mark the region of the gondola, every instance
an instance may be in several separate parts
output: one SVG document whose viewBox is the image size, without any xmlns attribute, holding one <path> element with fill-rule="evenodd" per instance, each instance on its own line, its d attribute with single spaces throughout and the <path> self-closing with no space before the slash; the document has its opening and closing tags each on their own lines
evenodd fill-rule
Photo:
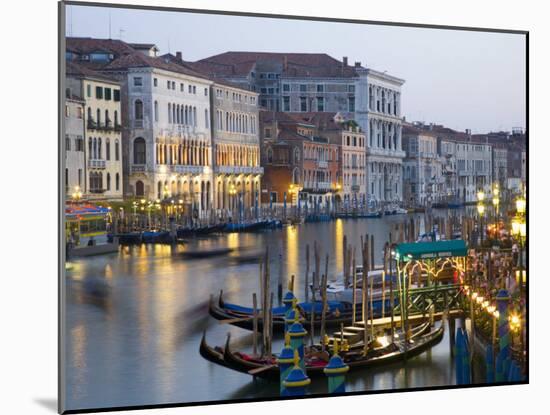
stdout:
<svg viewBox="0 0 550 415">
<path fill-rule="evenodd" d="M 142 234 L 142 242 L 145 243 L 171 243 L 174 239 L 170 236 L 170 232 L 166 231 L 144 231 Z"/>
<path fill-rule="evenodd" d="M 209 308 L 209 312 L 212 317 L 227 323 L 249 330 L 253 330 L 253 310 L 252 308 L 224 302 L 222 292 L 220 292 L 217 302 L 211 297 Z M 351 303 L 339 301 L 327 301 L 328 311 L 325 322 L 327 327 L 338 327 L 342 324 L 347 325 L 351 323 L 352 319 L 353 308 Z M 299 303 L 298 308 L 306 320 L 308 325 L 311 320 L 311 312 L 313 308 L 315 312 L 314 327 L 320 327 L 321 321 L 322 302 L 317 300 L 313 306 L 313 302 L 305 303 Z M 285 320 L 284 322 L 285 310 L 285 306 L 273 307 L 273 333 L 280 333 L 284 332 Z M 382 301 L 377 298 L 373 303 L 373 309 L 375 312 L 374 318 L 380 317 Z M 356 318 L 361 320 L 361 306 L 356 306 Z M 260 332 L 263 328 L 263 320 L 260 315 L 258 318 L 258 328 Z M 386 298 L 386 309 L 389 309 L 390 304 L 390 300 Z M 393 301 L 397 301 L 396 297 Z"/>
<path fill-rule="evenodd" d="M 118 233 L 114 235 L 112 234 L 108 234 L 107 237 L 109 243 L 113 243 L 115 235 L 117 237 L 120 244 L 128 245 L 135 244 L 140 244 L 142 241 L 142 233 L 140 232 L 128 232 L 126 233 Z"/>
<path fill-rule="evenodd" d="M 416 335 L 407 341 L 403 339 L 390 343 L 371 348 L 367 354 L 363 356 L 362 345 L 358 344 L 348 351 L 340 353 L 345 363 L 350 367 L 350 371 L 354 371 L 394 363 L 418 355 L 440 342 L 444 333 L 444 322 L 439 328 L 429 330 L 429 324 L 423 326 L 422 330 L 417 331 Z M 229 334 L 224 348 L 212 347 L 207 344 L 204 333 L 200 345 L 200 354 L 209 361 L 237 371 L 268 379 L 279 380 L 279 369 L 276 363 L 276 356 L 274 355 L 269 358 L 257 358 L 251 355 L 231 350 Z M 324 376 L 323 370 L 328 362 L 328 353 L 323 359 L 317 352 L 313 358 L 306 357 L 306 372 L 310 378 Z"/>
</svg>

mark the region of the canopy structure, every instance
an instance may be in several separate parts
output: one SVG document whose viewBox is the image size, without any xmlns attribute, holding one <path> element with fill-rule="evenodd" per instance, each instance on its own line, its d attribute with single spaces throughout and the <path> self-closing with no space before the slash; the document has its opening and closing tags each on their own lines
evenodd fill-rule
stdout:
<svg viewBox="0 0 550 415">
<path fill-rule="evenodd" d="M 395 249 L 395 258 L 399 261 L 406 262 L 412 260 L 434 259 L 456 257 L 465 257 L 467 254 L 467 248 L 465 240 L 447 240 L 445 241 L 426 242 L 406 243 L 398 244 Z"/>
<path fill-rule="evenodd" d="M 72 204 L 70 205 L 66 205 L 65 210 L 66 220 L 75 220 L 93 218 L 99 218 L 103 217 L 109 213 L 109 209 L 108 208 L 91 204 Z"/>
</svg>

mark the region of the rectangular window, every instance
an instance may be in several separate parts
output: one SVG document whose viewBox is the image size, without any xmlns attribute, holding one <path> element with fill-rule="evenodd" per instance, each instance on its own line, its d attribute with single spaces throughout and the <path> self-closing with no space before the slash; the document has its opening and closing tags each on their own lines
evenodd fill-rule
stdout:
<svg viewBox="0 0 550 415">
<path fill-rule="evenodd" d="M 271 95 L 275 94 L 274 93 L 274 88 L 268 88 L 268 93 Z"/>
<path fill-rule="evenodd" d="M 111 88 L 105 88 L 104 91 L 104 96 L 105 100 L 111 100 L 111 90 L 112 92 Z"/>
<path fill-rule="evenodd" d="M 70 137 L 67 134 L 65 139 L 66 141 L 66 151 L 70 151 L 71 149 Z"/>
<path fill-rule="evenodd" d="M 290 90 L 290 85 L 288 84 L 283 84 L 283 92 L 289 92 Z"/>
<path fill-rule="evenodd" d="M 208 88 L 204 88 L 204 96 L 208 96 Z"/>
<path fill-rule="evenodd" d="M 168 79 L 167 84 L 167 89 L 171 89 L 171 83 Z"/>
<path fill-rule="evenodd" d="M 306 112 L 307 110 L 307 101 L 306 97 L 300 97 L 300 111 L 302 112 Z"/>
<path fill-rule="evenodd" d="M 78 119 L 82 119 L 83 117 L 83 108 L 81 107 L 77 107 L 77 112 L 76 116 Z"/>
<path fill-rule="evenodd" d="M 348 85 L 348 92 L 350 93 L 354 93 L 355 91 L 355 85 Z"/>
<path fill-rule="evenodd" d="M 155 78 L 154 77 L 153 82 L 154 87 L 157 87 L 158 85 L 158 80 L 159 79 Z"/>
<path fill-rule="evenodd" d="M 92 95 L 91 89 L 91 85 L 89 84 L 87 84 L 87 97 L 91 97 Z"/>
<path fill-rule="evenodd" d="M 193 86 L 193 94 L 196 94 L 196 86 Z"/>
<path fill-rule="evenodd" d="M 324 92 L 324 85 L 322 84 L 317 84 L 317 92 Z"/>
<path fill-rule="evenodd" d="M 351 112 L 355 112 L 355 98 L 356 97 L 352 96 L 348 98 L 348 111 Z"/>
<path fill-rule="evenodd" d="M 324 110 L 324 98 L 322 97 L 318 97 L 317 100 L 317 111 L 319 112 L 323 112 Z"/>
<path fill-rule="evenodd" d="M 172 81 L 171 84 L 171 89 L 174 90 L 176 89 L 176 85 L 175 81 Z"/>
<path fill-rule="evenodd" d="M 188 93 L 192 93 L 192 85 L 188 85 Z"/>
<path fill-rule="evenodd" d="M 271 128 L 265 128 L 264 133 L 265 131 L 265 138 L 271 138 Z"/>
<path fill-rule="evenodd" d="M 307 85 L 305 84 L 300 84 L 300 92 L 306 92 L 307 90 Z"/>
<path fill-rule="evenodd" d="M 290 110 L 290 97 L 288 96 L 284 96 L 283 99 L 283 111 L 289 112 Z"/>
<path fill-rule="evenodd" d="M 82 184 L 82 169 L 78 169 L 78 186 L 80 187 Z"/>
<path fill-rule="evenodd" d="M 119 102 L 120 100 L 120 90 L 116 89 L 114 90 L 113 91 L 113 97 L 115 102 Z"/>
<path fill-rule="evenodd" d="M 96 89 L 96 98 L 98 99 L 102 99 L 103 97 L 103 88 L 99 86 L 97 86 Z"/>
<path fill-rule="evenodd" d="M 134 86 L 142 86 L 142 78 L 140 77 L 135 77 L 134 76 L 133 81 Z"/>
<path fill-rule="evenodd" d="M 267 88 L 261 88 L 260 91 L 262 94 L 267 94 Z"/>
<path fill-rule="evenodd" d="M 65 117 L 68 118 L 70 114 L 69 107 L 68 105 L 65 105 Z"/>
<path fill-rule="evenodd" d="M 180 92 L 184 92 L 184 84 L 182 83 L 180 83 Z"/>
</svg>

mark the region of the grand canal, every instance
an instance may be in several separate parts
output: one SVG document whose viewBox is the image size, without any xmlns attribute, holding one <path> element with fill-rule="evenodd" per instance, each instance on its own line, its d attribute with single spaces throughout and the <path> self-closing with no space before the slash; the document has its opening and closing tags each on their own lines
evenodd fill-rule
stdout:
<svg viewBox="0 0 550 415">
<path fill-rule="evenodd" d="M 67 306 L 66 310 L 67 348 L 67 409 L 186 402 L 278 396 L 278 384 L 259 380 L 210 363 L 199 355 L 199 344 L 204 329 L 210 344 L 223 344 L 227 331 L 231 332 L 234 343 L 244 349 L 251 349 L 251 333 L 229 325 L 222 325 L 208 315 L 208 297 L 223 288 L 227 301 L 251 305 L 253 292 L 259 292 L 259 265 L 253 263 L 243 264 L 226 257 L 190 260 L 181 255 L 182 251 L 223 247 L 240 248 L 242 253 L 268 246 L 271 257 L 271 288 L 275 293 L 280 266 L 285 280 L 291 273 L 296 275 L 297 295 L 303 299 L 306 244 L 320 243 L 322 257 L 329 252 L 329 277 L 342 272 L 342 239 L 345 234 L 350 242 L 359 246 L 360 235 L 374 234 L 376 264 L 381 263 L 382 247 L 393 224 L 404 220 L 404 215 L 379 219 L 339 220 L 332 222 L 287 226 L 280 230 L 257 233 L 233 233 L 192 240 L 176 247 L 165 245 L 146 245 L 125 247 L 117 254 L 74 260 L 66 278 Z M 408 362 L 352 374 L 348 378 L 347 391 L 356 391 L 451 385 L 455 383 L 454 362 L 450 355 L 449 341 L 446 336 L 437 346 Z M 318 379 L 311 384 L 310 393 L 327 393 L 326 379 Z M 277 339 L 272 349 L 279 352 L 282 339 Z"/>
</svg>

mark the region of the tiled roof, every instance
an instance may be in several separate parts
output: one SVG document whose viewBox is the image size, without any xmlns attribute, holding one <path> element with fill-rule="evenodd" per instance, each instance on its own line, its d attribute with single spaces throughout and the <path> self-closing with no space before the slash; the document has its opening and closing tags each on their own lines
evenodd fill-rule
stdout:
<svg viewBox="0 0 550 415">
<path fill-rule="evenodd" d="M 86 66 L 77 63 L 72 61 L 66 61 L 66 75 L 75 77 L 80 78 L 87 78 L 116 83 L 119 83 L 115 78 L 111 77 L 106 74 L 96 71 Z"/>
<path fill-rule="evenodd" d="M 90 54 L 88 53 L 103 51 L 119 55 L 137 52 L 128 44 L 120 40 L 112 39 L 101 39 L 85 37 L 66 37 L 66 49 L 83 54 Z"/>
<path fill-rule="evenodd" d="M 243 52 L 231 51 L 203 59 L 197 62 L 205 66 L 205 70 L 225 76 L 244 76 L 248 74 L 256 63 L 273 63 L 281 65 L 283 76 L 292 77 L 356 77 L 357 75 L 355 66 L 344 66 L 342 62 L 324 53 L 282 53 L 260 52 Z"/>
</svg>

